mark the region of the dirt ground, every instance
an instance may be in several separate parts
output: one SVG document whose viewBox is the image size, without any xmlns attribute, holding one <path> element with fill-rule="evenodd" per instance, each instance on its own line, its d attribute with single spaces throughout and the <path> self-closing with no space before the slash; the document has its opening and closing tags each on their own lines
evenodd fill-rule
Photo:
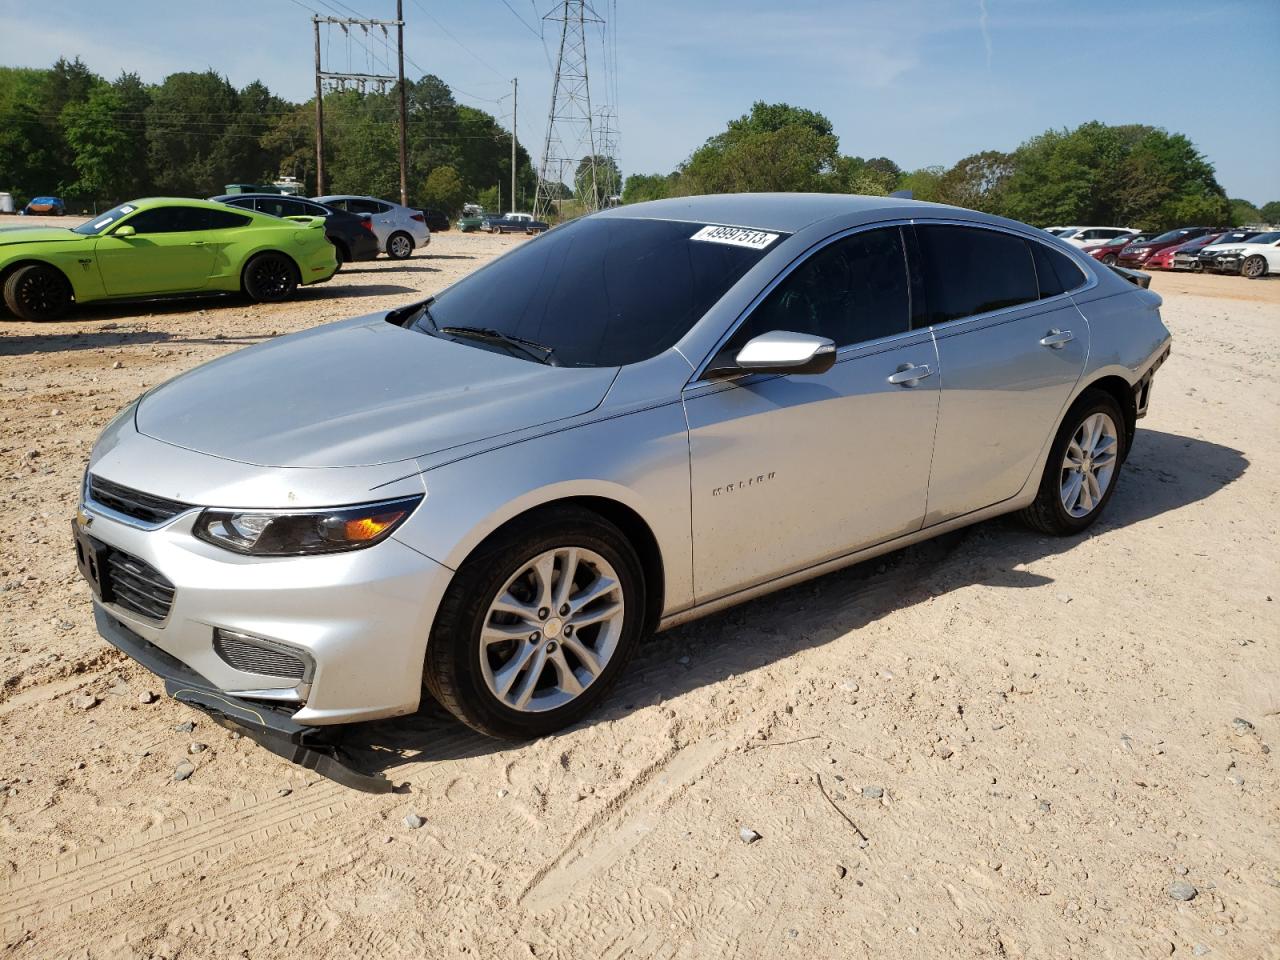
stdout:
<svg viewBox="0 0 1280 960">
<path fill-rule="evenodd" d="M 525 746 L 487 742 L 430 707 L 408 721 L 371 727 L 366 738 L 402 792 L 379 797 L 353 792 L 295 767 L 162 696 L 156 679 L 98 639 L 68 541 L 79 481 L 93 439 L 116 411 L 143 390 L 196 364 L 267 337 L 399 304 L 439 288 L 524 238 L 443 234 L 410 262 L 356 265 L 284 306 L 254 306 L 235 300 L 90 307 L 62 324 L 0 323 L 0 946 L 12 958 L 593 958 L 1106 957 L 1280 958 L 1280 700 L 1280 538 L 1280 280 L 1157 275 L 1175 342 L 1107 516 L 1085 537 L 1053 541 L 998 519 L 649 639 L 605 708 L 568 733 Z M 1171 897 L 1173 882 L 1192 884 L 1194 899 Z M 195 765 L 189 780 L 172 777 L 182 761 Z"/>
</svg>

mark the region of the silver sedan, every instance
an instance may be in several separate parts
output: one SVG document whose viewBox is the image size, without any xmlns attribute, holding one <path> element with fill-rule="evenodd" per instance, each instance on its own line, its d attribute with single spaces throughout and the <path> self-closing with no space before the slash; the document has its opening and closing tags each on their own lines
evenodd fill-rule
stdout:
<svg viewBox="0 0 1280 960">
<path fill-rule="evenodd" d="M 426 691 L 474 729 L 502 738 L 536 737 L 577 721 L 607 692 L 642 636 L 976 521 L 1015 511 L 1045 534 L 1078 535 L 1107 507 L 1170 340 L 1156 295 L 1036 228 L 956 208 L 885 198 L 804 194 L 690 197 L 617 208 L 563 225 L 512 251 L 426 301 L 280 338 L 208 363 L 150 392 L 115 418 L 93 450 L 73 531 L 102 635 L 166 678 L 169 692 L 273 743 L 322 744 L 325 727 L 413 713 Z"/>
</svg>

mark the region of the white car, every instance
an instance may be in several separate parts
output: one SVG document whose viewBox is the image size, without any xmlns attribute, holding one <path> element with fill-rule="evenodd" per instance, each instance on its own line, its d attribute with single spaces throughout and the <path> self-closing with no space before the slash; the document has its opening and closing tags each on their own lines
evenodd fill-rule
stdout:
<svg viewBox="0 0 1280 960">
<path fill-rule="evenodd" d="M 421 211 L 376 198 L 350 195 L 329 195 L 313 199 L 328 206 L 354 213 L 369 215 L 374 233 L 378 238 L 380 252 L 386 253 L 390 258 L 400 260 L 409 258 L 415 249 L 426 247 L 430 241 L 430 231 L 426 224 L 425 215 Z"/>
<path fill-rule="evenodd" d="M 1072 226 L 1061 228 L 1051 228 L 1058 238 L 1080 248 L 1101 243 L 1124 236 L 1136 235 L 1138 231 L 1132 228 L 1101 227 L 1091 226 Z"/>
<path fill-rule="evenodd" d="M 1270 273 L 1280 273 L 1280 230 L 1259 234 L 1244 242 L 1221 242 L 1209 245 L 1199 252 L 1199 260 L 1204 269 L 1216 272 L 1236 273 L 1251 279 L 1261 278 Z"/>
</svg>

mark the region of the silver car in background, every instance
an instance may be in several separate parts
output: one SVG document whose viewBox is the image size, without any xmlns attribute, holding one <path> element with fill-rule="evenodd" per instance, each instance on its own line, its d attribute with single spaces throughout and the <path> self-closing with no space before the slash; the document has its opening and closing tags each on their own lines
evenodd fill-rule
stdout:
<svg viewBox="0 0 1280 960">
<path fill-rule="evenodd" d="M 1075 535 L 1093 523 L 1108 503 L 1171 338 L 1159 315 L 1160 298 L 1039 229 L 963 209 L 889 198 L 765 194 L 682 198 L 616 208 L 557 227 L 420 303 L 279 338 L 213 361 L 152 390 L 114 419 L 91 453 L 75 534 L 79 565 L 92 586 L 99 632 L 166 679 L 168 692 L 251 732 L 270 747 L 337 776 L 325 728 L 415 712 L 425 690 L 466 724 L 494 737 L 533 738 L 579 720 L 615 680 L 641 636 L 979 520 L 1017 511 L 1043 533 Z"/>
<path fill-rule="evenodd" d="M 425 248 L 430 242 L 430 232 L 423 211 L 376 198 L 350 195 L 331 195 L 313 198 L 317 202 L 355 214 L 368 215 L 375 235 L 378 239 L 380 252 L 387 254 L 391 259 L 401 260 L 409 258 L 415 249 Z"/>
</svg>

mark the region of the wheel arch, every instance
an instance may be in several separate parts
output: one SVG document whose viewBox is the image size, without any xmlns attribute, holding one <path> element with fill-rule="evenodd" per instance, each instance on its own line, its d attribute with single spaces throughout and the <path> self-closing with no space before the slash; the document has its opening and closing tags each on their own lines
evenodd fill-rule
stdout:
<svg viewBox="0 0 1280 960">
<path fill-rule="evenodd" d="M 666 573 L 660 546 L 652 527 L 635 507 L 605 493 L 587 493 L 555 496 L 527 506 L 508 516 L 462 551 L 462 555 L 449 563 L 454 569 L 517 525 L 526 523 L 539 514 L 562 506 L 575 506 L 595 514 L 616 526 L 636 551 L 645 577 L 645 632 L 652 632 L 660 621 L 664 608 L 666 589 Z"/>
<path fill-rule="evenodd" d="M 8 279 L 10 275 L 22 267 L 35 265 L 48 267 L 59 273 L 71 288 L 75 299 L 79 299 L 74 282 L 67 272 L 56 264 L 48 260 L 28 256 L 18 258 L 0 265 L 0 289 Z"/>
<path fill-rule="evenodd" d="M 1072 403 L 1064 413 L 1062 420 L 1066 418 L 1087 392 L 1096 389 L 1108 393 L 1115 399 L 1123 414 L 1126 440 L 1125 453 L 1126 459 L 1136 431 L 1137 407 L 1133 387 L 1127 380 L 1117 374 L 1111 373 L 1092 379 L 1081 388 Z"/>
<path fill-rule="evenodd" d="M 302 285 L 303 276 L 302 267 L 297 258 L 286 250 L 269 245 L 265 245 L 248 252 L 243 258 L 239 272 L 239 284 L 241 292 L 245 292 L 245 275 L 250 264 L 257 258 L 265 254 L 278 254 L 285 257 L 293 266 L 299 285 Z"/>
</svg>

